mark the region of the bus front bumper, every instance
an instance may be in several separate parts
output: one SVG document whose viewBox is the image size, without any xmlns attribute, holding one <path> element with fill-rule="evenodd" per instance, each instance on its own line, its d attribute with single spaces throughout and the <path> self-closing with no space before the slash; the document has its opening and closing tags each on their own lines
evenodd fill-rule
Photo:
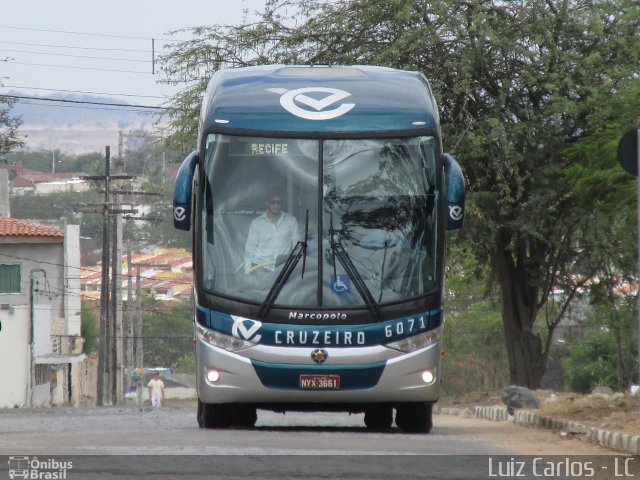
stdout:
<svg viewBox="0 0 640 480">
<path fill-rule="evenodd" d="M 311 348 L 284 348 L 256 346 L 237 353 L 232 353 L 199 341 L 196 346 L 197 364 L 197 386 L 199 399 L 204 403 L 307 404 L 358 404 L 436 401 L 439 397 L 440 381 L 440 341 L 411 353 L 401 353 L 383 346 L 360 348 L 325 348 L 326 362 L 319 364 L 313 362 Z"/>
</svg>

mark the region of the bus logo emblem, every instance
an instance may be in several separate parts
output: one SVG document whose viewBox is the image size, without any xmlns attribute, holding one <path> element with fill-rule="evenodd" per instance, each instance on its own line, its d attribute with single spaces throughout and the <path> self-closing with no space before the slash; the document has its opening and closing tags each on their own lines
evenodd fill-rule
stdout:
<svg viewBox="0 0 640 480">
<path fill-rule="evenodd" d="M 281 95 L 280 99 L 280 103 L 284 109 L 296 116 L 309 120 L 328 120 L 333 119 L 345 114 L 355 107 L 355 103 L 340 103 L 337 107 L 330 109 L 326 109 L 352 95 L 344 90 L 325 87 L 306 87 L 298 89 L 290 90 L 282 88 L 270 88 L 265 90 Z"/>
<path fill-rule="evenodd" d="M 176 207 L 174 210 L 174 216 L 175 220 L 179 221 L 183 221 L 186 217 L 186 209 L 182 207 Z"/>
<path fill-rule="evenodd" d="M 311 356 L 312 360 L 317 363 L 323 363 L 327 360 L 328 356 L 328 352 L 326 350 L 322 349 L 316 349 L 312 351 Z"/>
<path fill-rule="evenodd" d="M 232 334 L 234 337 L 246 340 L 250 340 L 254 342 L 259 342 L 261 338 L 261 335 L 255 335 L 261 327 L 262 323 L 257 321 L 249 320 L 241 318 L 235 318 L 232 328 Z M 248 329 L 245 325 L 245 323 L 250 323 L 251 325 Z"/>
<path fill-rule="evenodd" d="M 450 206 L 449 209 L 449 213 L 452 220 L 457 221 L 461 219 L 462 219 L 463 210 L 462 207 L 458 206 Z"/>
</svg>

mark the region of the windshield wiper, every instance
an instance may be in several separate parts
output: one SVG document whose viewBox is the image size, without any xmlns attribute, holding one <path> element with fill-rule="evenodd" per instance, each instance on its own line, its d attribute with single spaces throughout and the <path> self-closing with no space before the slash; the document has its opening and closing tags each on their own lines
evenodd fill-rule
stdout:
<svg viewBox="0 0 640 480">
<path fill-rule="evenodd" d="M 308 237 L 309 212 L 307 209 L 306 213 L 304 241 L 298 241 L 287 258 L 282 269 L 276 278 L 271 288 L 261 306 L 257 314 L 257 318 L 262 318 L 268 313 L 291 274 L 294 270 L 301 258 L 303 258 L 302 275 L 303 279 L 306 263 L 306 257 Z"/>
<path fill-rule="evenodd" d="M 354 284 L 360 295 L 365 302 L 370 311 L 377 319 L 381 318 L 380 312 L 377 304 L 374 298 L 361 275 L 353 263 L 349 255 L 342 245 L 339 239 L 336 239 L 336 232 L 333 227 L 333 214 L 331 211 L 330 216 L 329 236 L 331 249 L 333 256 L 334 277 L 337 282 L 336 264 L 335 259 L 337 258 Z"/>
</svg>

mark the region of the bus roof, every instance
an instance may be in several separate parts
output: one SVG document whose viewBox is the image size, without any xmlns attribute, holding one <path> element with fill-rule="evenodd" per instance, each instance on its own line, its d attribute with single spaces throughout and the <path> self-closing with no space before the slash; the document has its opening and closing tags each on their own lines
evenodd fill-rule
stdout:
<svg viewBox="0 0 640 480">
<path fill-rule="evenodd" d="M 322 134 L 377 133 L 383 132 L 409 134 L 427 131 L 440 132 L 436 103 L 427 80 L 421 73 L 373 66 L 294 66 L 272 65 L 223 70 L 216 72 L 210 81 L 202 106 L 200 122 L 200 136 L 205 130 L 232 133 L 242 131 L 293 133 L 300 135 L 310 133 Z"/>
</svg>

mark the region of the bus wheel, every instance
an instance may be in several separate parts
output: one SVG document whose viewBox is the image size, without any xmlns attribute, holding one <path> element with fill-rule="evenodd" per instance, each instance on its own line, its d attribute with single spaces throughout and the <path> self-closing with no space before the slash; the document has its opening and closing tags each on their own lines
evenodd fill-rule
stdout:
<svg viewBox="0 0 640 480">
<path fill-rule="evenodd" d="M 433 427 L 432 412 L 433 402 L 407 402 L 398 405 L 395 419 L 396 425 L 404 431 L 410 433 L 429 433 Z"/>
<path fill-rule="evenodd" d="M 373 405 L 365 411 L 364 421 L 367 428 L 373 430 L 385 430 L 390 428 L 393 421 L 393 410 L 391 406 L 387 405 Z"/>
<path fill-rule="evenodd" d="M 201 428 L 206 428 L 210 429 L 219 428 L 226 428 L 231 425 L 230 410 L 230 406 L 227 404 L 209 404 L 202 402 L 198 398 L 198 406 L 197 415 L 198 423 Z"/>
<path fill-rule="evenodd" d="M 257 420 L 257 415 L 256 408 L 249 404 L 238 404 L 234 405 L 231 405 L 231 421 L 232 425 L 242 427 L 247 427 L 249 428 L 254 426 Z"/>
</svg>

